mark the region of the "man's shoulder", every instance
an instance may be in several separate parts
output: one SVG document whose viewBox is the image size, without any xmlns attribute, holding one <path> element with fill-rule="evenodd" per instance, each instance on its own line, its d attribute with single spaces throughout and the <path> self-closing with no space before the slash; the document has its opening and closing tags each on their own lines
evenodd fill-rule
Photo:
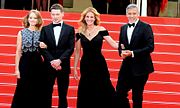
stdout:
<svg viewBox="0 0 180 108">
<path fill-rule="evenodd" d="M 121 28 L 125 28 L 127 25 L 127 23 L 121 26 L 119 27 Z"/>
<path fill-rule="evenodd" d="M 146 26 L 151 25 L 147 22 L 139 20 L 139 23 Z"/>
<path fill-rule="evenodd" d="M 64 24 L 63 22 L 64 26 L 71 28 L 75 28 L 73 26 L 65 23 Z"/>
</svg>

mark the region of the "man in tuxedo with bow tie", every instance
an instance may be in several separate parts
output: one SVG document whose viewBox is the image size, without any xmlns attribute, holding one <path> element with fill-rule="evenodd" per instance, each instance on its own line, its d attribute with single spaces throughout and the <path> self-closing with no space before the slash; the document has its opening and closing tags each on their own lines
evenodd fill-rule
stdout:
<svg viewBox="0 0 180 108">
<path fill-rule="evenodd" d="M 133 108 L 142 108 L 143 96 L 144 87 L 148 79 L 150 72 L 151 74 L 154 70 L 153 64 L 152 62 L 151 55 L 149 55 L 153 52 L 154 48 L 154 37 L 152 29 L 150 25 L 146 23 L 141 21 L 138 17 L 139 17 L 139 14 L 137 5 L 133 4 L 129 4 L 126 9 L 126 15 L 128 19 L 129 22 L 121 27 L 119 41 L 119 49 L 118 47 L 119 54 L 122 58 L 123 59 L 119 73 L 118 80 L 116 87 L 116 91 L 117 107 L 115 108 L 130 108 L 130 106 L 128 97 L 128 93 L 131 89 L 132 90 L 132 94 Z"/>
<path fill-rule="evenodd" d="M 39 41 L 44 42 L 47 46 L 47 48 L 43 49 L 41 49 L 41 52 L 44 58 L 45 63 L 45 67 L 47 71 L 47 79 L 48 77 L 46 84 L 47 82 L 47 104 L 47 108 L 51 108 L 52 103 L 52 99 L 53 87 L 55 83 L 56 80 L 57 82 L 58 93 L 59 99 L 59 103 L 58 108 L 67 108 L 68 106 L 67 97 L 67 93 L 69 84 L 70 64 L 70 58 L 74 50 L 75 37 L 74 39 L 75 32 L 74 27 L 71 26 L 66 24 L 63 20 L 64 12 L 63 7 L 59 4 L 53 4 L 50 9 L 51 13 L 52 21 L 53 22 L 46 26 L 45 26 L 42 28 Z M 57 81 L 56 79 L 57 77 Z"/>
</svg>

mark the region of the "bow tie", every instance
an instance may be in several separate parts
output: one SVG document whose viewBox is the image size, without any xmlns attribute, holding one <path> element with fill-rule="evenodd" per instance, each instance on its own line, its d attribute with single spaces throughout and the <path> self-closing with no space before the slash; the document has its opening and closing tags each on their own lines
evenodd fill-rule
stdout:
<svg viewBox="0 0 180 108">
<path fill-rule="evenodd" d="M 133 26 L 134 28 L 135 24 L 135 23 L 130 24 L 129 22 L 128 25 L 129 27 Z"/>
<path fill-rule="evenodd" d="M 53 27 L 60 26 L 61 26 L 61 23 L 57 23 L 59 24 L 53 24 Z"/>
</svg>

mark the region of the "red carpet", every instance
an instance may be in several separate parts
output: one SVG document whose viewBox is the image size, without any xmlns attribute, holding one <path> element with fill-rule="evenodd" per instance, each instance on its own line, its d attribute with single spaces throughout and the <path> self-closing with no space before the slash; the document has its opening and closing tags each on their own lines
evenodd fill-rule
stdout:
<svg viewBox="0 0 180 108">
<path fill-rule="evenodd" d="M 167 18 L 141 17 L 142 20 L 151 24 L 155 35 L 155 50 L 152 54 L 152 56 L 155 68 L 155 73 L 151 74 L 145 89 L 144 97 L 143 108 L 180 108 L 180 18 Z M 27 11 L 7 10 L 0 10 L 0 108 L 10 108 L 11 103 L 13 94 L 16 86 L 16 78 L 14 75 L 14 64 L 16 45 L 16 37 L 18 30 L 22 29 L 21 22 L 22 17 L 27 13 Z M 117 77 L 120 66 L 122 60 L 119 56 L 117 51 L 112 49 L 105 41 L 103 47 L 103 53 L 107 61 L 113 85 L 116 86 Z M 119 30 L 121 25 L 126 24 L 127 20 L 125 16 L 117 15 L 101 15 L 102 25 L 108 30 L 113 39 L 118 41 L 119 35 Z M 76 97 L 78 81 L 77 81 L 71 76 L 70 84 L 69 89 L 68 96 L 69 108 L 75 108 L 76 102 Z M 80 13 L 66 13 L 64 19 L 65 22 L 73 26 L 77 29 L 77 22 L 80 16 Z M 45 12 L 41 12 L 44 19 L 44 25 L 50 23 L 50 17 L 49 13 Z M 57 87 L 55 86 L 53 97 L 53 106 L 57 106 Z M 71 64 L 73 70 L 73 57 L 72 55 Z M 131 92 L 128 97 L 131 99 Z"/>
</svg>

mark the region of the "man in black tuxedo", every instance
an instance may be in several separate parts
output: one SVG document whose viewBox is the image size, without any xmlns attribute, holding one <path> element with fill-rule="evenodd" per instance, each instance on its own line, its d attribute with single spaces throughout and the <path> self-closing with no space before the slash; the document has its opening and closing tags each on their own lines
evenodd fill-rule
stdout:
<svg viewBox="0 0 180 108">
<path fill-rule="evenodd" d="M 138 17 L 139 17 L 139 14 L 137 5 L 133 4 L 129 4 L 126 9 L 126 15 L 128 19 L 129 23 L 122 26 L 120 32 L 119 45 L 119 49 L 118 47 L 119 54 L 123 59 L 123 60 L 119 74 L 116 88 L 117 108 L 130 108 L 130 106 L 128 97 L 128 93 L 131 89 L 132 91 L 133 108 L 142 108 L 143 95 L 144 87 L 148 79 L 150 72 L 151 74 L 154 70 L 152 60 L 150 55 L 152 51 L 153 53 L 154 47 L 154 37 L 152 29 L 150 25 L 141 21 Z"/>
<path fill-rule="evenodd" d="M 47 108 L 51 108 L 52 100 L 53 86 L 55 83 L 56 77 L 57 79 L 57 84 L 59 99 L 59 104 L 58 108 L 66 108 L 68 107 L 67 98 L 67 93 L 69 84 L 70 64 L 70 58 L 74 50 L 74 45 L 75 41 L 74 36 L 75 32 L 74 27 L 71 26 L 64 23 L 62 19 L 64 15 L 64 11 L 62 6 L 59 4 L 54 4 L 53 6 L 52 4 L 50 11 L 51 11 L 52 23 L 42 28 L 40 37 L 39 41 L 44 42 L 47 46 L 47 48 L 45 49 L 41 49 L 41 52 L 44 58 L 45 64 L 47 66 L 43 67 L 47 69 L 48 78 L 47 82 L 48 102 L 44 104 L 48 104 L 47 107 Z"/>
</svg>

